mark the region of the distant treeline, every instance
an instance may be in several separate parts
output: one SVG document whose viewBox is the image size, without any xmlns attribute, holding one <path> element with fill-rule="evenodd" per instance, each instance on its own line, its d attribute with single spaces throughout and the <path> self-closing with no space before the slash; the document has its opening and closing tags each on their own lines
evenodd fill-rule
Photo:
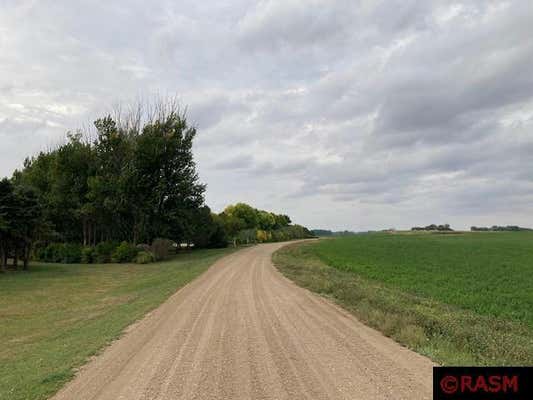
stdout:
<svg viewBox="0 0 533 400">
<path fill-rule="evenodd" d="M 113 253 L 117 260 L 132 259 L 137 244 L 145 244 L 140 248 L 147 253 L 157 238 L 169 239 L 175 246 L 183 243 L 197 247 L 221 247 L 233 243 L 263 242 L 313 236 L 306 228 L 291 224 L 290 217 L 255 209 L 242 203 L 231 206 L 218 215 L 213 213 L 204 202 L 205 185 L 199 182 L 191 149 L 197 129 L 188 125 L 184 114 L 172 103 L 159 103 L 145 114 L 140 109 L 124 117 L 109 115 L 95 121 L 96 135 L 91 141 L 82 133 L 69 134 L 65 144 L 25 160 L 23 169 L 15 172 L 12 178 L 0 180 L 0 266 L 4 269 L 10 257 L 15 265 L 20 258 L 26 267 L 31 253 L 55 260 L 79 260 L 83 252 L 89 260 L 94 252 L 96 260 L 111 260 Z"/>
<path fill-rule="evenodd" d="M 340 236 L 353 235 L 357 233 L 350 231 L 346 230 L 342 231 L 334 231 L 322 229 L 314 229 L 310 231 L 316 236 L 322 237 L 331 236 Z"/>
<path fill-rule="evenodd" d="M 453 231 L 449 224 L 439 225 L 432 224 L 424 227 L 412 227 L 411 230 L 414 231 Z"/>
<path fill-rule="evenodd" d="M 511 226 L 513 225 L 507 226 L 497 226 L 495 225 L 491 227 L 479 227 L 473 226 L 469 229 L 472 231 L 530 231 L 533 229 L 516 226 Z"/>
</svg>

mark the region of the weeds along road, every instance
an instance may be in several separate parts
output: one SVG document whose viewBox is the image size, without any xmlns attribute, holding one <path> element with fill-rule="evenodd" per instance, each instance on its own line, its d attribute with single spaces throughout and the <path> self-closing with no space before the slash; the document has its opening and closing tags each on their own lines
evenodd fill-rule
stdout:
<svg viewBox="0 0 533 400">
<path fill-rule="evenodd" d="M 410 351 L 362 324 L 347 313 L 326 300 L 298 287 L 283 277 L 271 264 L 271 254 L 284 244 L 261 244 L 237 252 L 218 261 L 207 272 L 175 294 L 160 307 L 128 329 L 127 333 L 81 370 L 77 377 L 55 396 L 54 400 L 221 399 L 430 399 L 431 393 L 432 361 Z"/>
</svg>

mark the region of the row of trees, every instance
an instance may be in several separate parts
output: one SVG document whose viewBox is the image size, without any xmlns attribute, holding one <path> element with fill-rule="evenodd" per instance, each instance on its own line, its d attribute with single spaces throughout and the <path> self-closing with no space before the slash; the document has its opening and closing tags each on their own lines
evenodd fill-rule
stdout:
<svg viewBox="0 0 533 400">
<path fill-rule="evenodd" d="M 491 227 L 479 227 L 473 226 L 471 227 L 471 231 L 528 231 L 532 229 L 511 225 L 505 226 L 498 226 L 494 225 Z"/>
<path fill-rule="evenodd" d="M 209 208 L 204 203 L 205 186 L 199 182 L 191 148 L 197 131 L 187 124 L 185 116 L 173 102 L 159 104 L 146 112 L 139 108 L 122 119 L 118 112 L 114 117 L 109 115 L 94 122 L 95 130 L 92 140 L 80 132 L 69 134 L 65 144 L 25 160 L 23 169 L 15 172 L 12 178 L 2 180 L 0 191 L 0 248 L 3 268 L 10 257 L 15 265 L 20 257 L 26 266 L 33 243 L 76 243 L 86 246 L 94 246 L 100 242 L 151 243 L 156 237 L 165 237 L 177 242 L 195 243 L 200 247 L 226 245 L 223 229 L 215 220 Z"/>
<path fill-rule="evenodd" d="M 124 118 L 118 113 L 96 120 L 93 138 L 80 132 L 69 134 L 66 143 L 25 160 L 23 169 L 16 171 L 11 179 L 5 179 L 0 182 L 0 252 L 2 269 L 11 257 L 16 265 L 21 258 L 26 266 L 34 243 L 38 242 L 41 247 L 53 243 L 65 243 L 94 248 L 98 243 L 118 243 L 125 242 L 133 244 L 151 243 L 157 238 L 167 238 L 178 244 L 185 243 L 200 247 L 223 247 L 230 241 L 234 243 L 256 241 L 281 240 L 312 235 L 305 228 L 292 225 L 289 217 L 268 212 L 240 203 L 227 207 L 221 214 L 214 214 L 204 202 L 205 185 L 199 182 L 192 151 L 196 130 L 187 124 L 185 116 L 173 102 L 158 104 L 146 113 L 139 107 Z"/>
<path fill-rule="evenodd" d="M 217 216 L 217 219 L 223 227 L 225 233 L 234 244 L 243 243 L 277 241 L 314 237 L 313 233 L 303 226 L 291 224 L 291 220 L 289 216 L 282 214 L 276 214 L 268 211 L 256 209 L 245 203 L 238 203 L 229 206 Z"/>
<path fill-rule="evenodd" d="M 453 231 L 449 224 L 439 225 L 432 224 L 424 227 L 414 227 L 410 229 L 413 231 Z"/>
<path fill-rule="evenodd" d="M 191 240 L 195 234 L 196 220 L 210 216 L 210 211 L 204 204 L 205 185 L 199 184 L 192 153 L 192 143 L 197 131 L 187 124 L 184 116 L 175 106 L 161 106 L 148 116 L 138 115 L 133 124 L 130 117 L 127 123 L 110 116 L 95 121 L 96 139 L 92 142 L 84 140 L 81 133 L 69 135 L 67 143 L 55 149 L 26 160 L 22 171 L 14 172 L 13 183 L 17 186 L 34 188 L 43 208 L 44 218 L 52 228 L 51 234 L 59 241 L 80 242 L 86 245 L 108 240 L 139 242 L 148 242 L 157 236 L 173 237 L 180 240 Z"/>
</svg>

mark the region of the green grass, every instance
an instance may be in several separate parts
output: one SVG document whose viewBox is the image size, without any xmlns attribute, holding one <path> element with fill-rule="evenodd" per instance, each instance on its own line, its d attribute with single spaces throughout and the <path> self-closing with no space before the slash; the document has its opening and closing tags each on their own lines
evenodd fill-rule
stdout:
<svg viewBox="0 0 533 400">
<path fill-rule="evenodd" d="M 310 244 L 286 247 L 274 254 L 274 260 L 280 271 L 300 285 L 332 298 L 362 320 L 403 344 L 444 364 L 496 365 L 501 364 L 533 365 L 533 233 L 503 233 L 497 232 L 454 235 L 423 234 L 413 235 L 370 234 L 324 240 Z"/>
<path fill-rule="evenodd" d="M 124 328 L 160 304 L 178 289 L 202 273 L 217 259 L 229 253 L 232 249 L 200 250 L 178 256 L 168 261 L 144 265 L 124 264 L 88 265 L 32 264 L 29 272 L 12 272 L 0 275 L 0 336 L 2 343 L 0 350 L 0 400 L 45 399 L 56 391 L 73 376 L 75 369 L 83 364 L 112 340 L 119 337 Z"/>
</svg>

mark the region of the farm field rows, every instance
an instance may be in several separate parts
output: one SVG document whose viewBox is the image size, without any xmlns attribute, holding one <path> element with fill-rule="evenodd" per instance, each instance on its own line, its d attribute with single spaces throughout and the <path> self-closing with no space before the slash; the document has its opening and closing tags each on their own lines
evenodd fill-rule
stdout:
<svg viewBox="0 0 533 400">
<path fill-rule="evenodd" d="M 0 352 L 0 400 L 45 399 L 72 377 L 73 369 L 81 365 L 110 341 L 118 337 L 124 328 L 160 304 L 178 289 L 202 273 L 219 258 L 230 253 L 233 249 L 212 250 L 200 250 L 179 255 L 167 261 L 141 265 L 135 264 L 74 264 L 70 265 L 37 263 L 32 265 L 28 273 L 10 273 L 0 275 L 0 336 L 3 342 Z"/>
<path fill-rule="evenodd" d="M 493 233 L 435 234 L 368 234 L 321 240 L 315 243 L 288 247 L 275 254 L 274 259 L 280 271 L 300 285 L 330 297 L 351 311 L 364 321 L 404 344 L 445 364 L 533 364 L 533 232 L 498 232 Z"/>
</svg>

